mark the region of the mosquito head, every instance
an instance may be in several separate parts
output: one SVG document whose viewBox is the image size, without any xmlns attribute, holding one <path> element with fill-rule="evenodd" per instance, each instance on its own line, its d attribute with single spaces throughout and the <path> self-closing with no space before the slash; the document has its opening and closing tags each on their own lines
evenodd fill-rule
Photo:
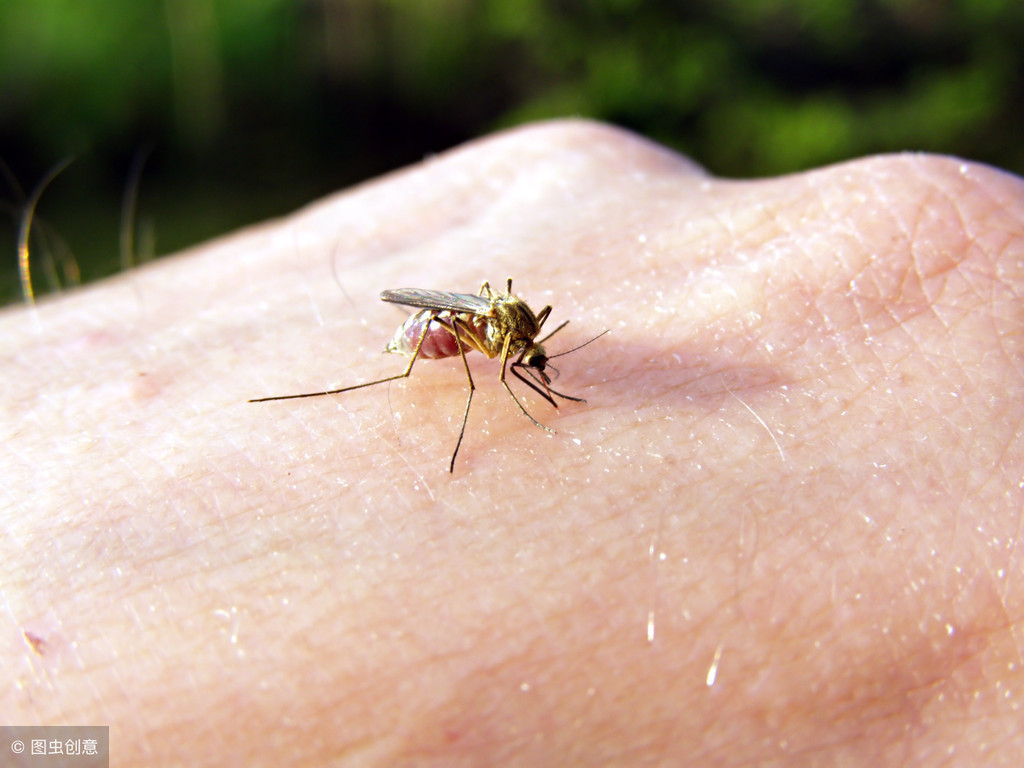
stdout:
<svg viewBox="0 0 1024 768">
<path fill-rule="evenodd" d="M 520 361 L 521 365 L 531 368 L 548 384 L 551 380 L 545 371 L 548 363 L 548 357 L 543 347 L 539 344 L 534 344 L 524 352 Z"/>
</svg>

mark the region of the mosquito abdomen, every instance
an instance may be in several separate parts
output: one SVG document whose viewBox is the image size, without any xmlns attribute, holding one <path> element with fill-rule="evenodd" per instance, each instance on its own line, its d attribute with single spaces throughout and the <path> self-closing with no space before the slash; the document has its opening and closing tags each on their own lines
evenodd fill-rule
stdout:
<svg viewBox="0 0 1024 768">
<path fill-rule="evenodd" d="M 459 314 L 448 311 L 422 310 L 410 316 L 396 332 L 393 338 L 386 347 L 385 351 L 411 356 L 415 351 L 421 335 L 426 328 L 426 335 L 418 356 L 428 359 L 437 359 L 459 355 L 459 346 L 454 335 L 448 327 L 456 317 L 460 318 L 460 333 L 467 335 L 467 328 L 472 333 L 479 333 L 475 323 L 466 323 L 467 318 Z M 463 348 L 470 352 L 475 347 L 463 342 Z"/>
</svg>

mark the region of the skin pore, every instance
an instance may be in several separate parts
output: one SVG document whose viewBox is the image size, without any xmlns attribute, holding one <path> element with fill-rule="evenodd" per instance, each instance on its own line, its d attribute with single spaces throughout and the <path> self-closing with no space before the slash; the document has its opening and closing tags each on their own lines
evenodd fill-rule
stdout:
<svg viewBox="0 0 1024 768">
<path fill-rule="evenodd" d="M 316 203 L 304 210 L 95 285 L 0 314 L 4 380 L 0 528 L 3 538 L 0 722 L 24 724 L 109 724 L 114 765 L 963 765 L 1011 765 L 1024 751 L 1024 578 L 1022 574 L 1024 187 L 1018 178 L 958 159 L 919 155 L 875 157 L 773 180 L 715 180 L 687 160 L 624 131 L 588 122 L 556 122 L 505 132 Z M 572 321 L 544 346 L 552 356 L 609 329 L 609 335 L 557 361 L 557 389 L 588 401 L 552 407 L 520 386 L 516 395 L 552 435 L 530 424 L 499 385 L 497 363 L 467 355 L 477 388 L 454 475 L 447 472 L 467 393 L 461 359 L 417 362 L 409 379 L 328 397 L 256 404 L 250 398 L 335 388 L 400 373 L 406 360 L 380 351 L 406 315 L 376 298 L 382 289 L 413 287 L 475 293 L 484 279 L 500 287 L 508 276 L 533 310 L 553 304 L 549 325 Z"/>
</svg>

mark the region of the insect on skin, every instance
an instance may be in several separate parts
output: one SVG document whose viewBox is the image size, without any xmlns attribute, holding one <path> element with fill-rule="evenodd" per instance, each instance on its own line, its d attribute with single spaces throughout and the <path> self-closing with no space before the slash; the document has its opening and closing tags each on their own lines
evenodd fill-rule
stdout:
<svg viewBox="0 0 1024 768">
<path fill-rule="evenodd" d="M 535 341 L 552 309 L 548 304 L 536 315 L 523 300 L 512 294 L 512 279 L 508 278 L 505 293 L 493 291 L 485 281 L 477 295 L 418 289 L 385 290 L 380 294 L 381 300 L 419 309 L 396 332 L 384 351 L 402 354 L 411 358 L 404 371 L 394 376 L 333 390 L 253 399 L 248 402 L 262 402 L 337 394 L 408 377 L 418 358 L 436 359 L 459 355 L 462 359 L 469 383 L 469 390 L 458 440 L 448 470 L 453 473 L 455 460 L 463 439 L 475 385 L 466 358 L 466 352 L 476 350 L 501 361 L 500 381 L 520 410 L 535 425 L 549 432 L 555 431 L 533 418 L 512 391 L 506 379 L 506 369 L 556 408 L 555 396 L 578 403 L 586 400 L 558 392 L 550 387 L 551 379 L 546 370 L 549 360 L 576 350 L 580 347 L 549 357 L 541 344 L 567 325 L 567 320 L 539 341 Z"/>
</svg>

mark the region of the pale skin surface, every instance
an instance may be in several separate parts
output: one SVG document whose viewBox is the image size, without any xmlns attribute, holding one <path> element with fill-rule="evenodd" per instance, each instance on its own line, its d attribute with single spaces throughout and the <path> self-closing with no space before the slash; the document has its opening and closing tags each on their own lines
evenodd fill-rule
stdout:
<svg viewBox="0 0 1024 768">
<path fill-rule="evenodd" d="M 683 159 L 625 132 L 584 122 L 529 127 L 484 140 L 276 221 L 70 295 L 0 314 L 3 375 L 0 723 L 110 724 L 115 765 L 956 765 L 1017 765 L 1024 748 L 1024 579 L 1022 575 L 1024 187 L 1019 179 L 955 159 L 912 155 L 873 158 L 778 180 L 715 181 Z M 475 353 L 468 358 L 479 387 L 453 477 L 446 472 L 467 389 L 461 360 L 418 361 L 409 380 L 316 400 L 247 404 L 247 398 L 337 387 L 401 372 L 405 359 L 379 353 L 404 315 L 376 298 L 382 288 L 420 287 L 471 293 L 508 278 L 535 310 L 553 304 L 549 327 L 573 321 L 546 345 L 552 355 L 609 328 L 611 334 L 555 363 L 560 390 L 589 399 L 554 409 L 527 391 L 522 400 L 554 436 L 532 426 L 498 385 L 496 364 Z"/>
</svg>

